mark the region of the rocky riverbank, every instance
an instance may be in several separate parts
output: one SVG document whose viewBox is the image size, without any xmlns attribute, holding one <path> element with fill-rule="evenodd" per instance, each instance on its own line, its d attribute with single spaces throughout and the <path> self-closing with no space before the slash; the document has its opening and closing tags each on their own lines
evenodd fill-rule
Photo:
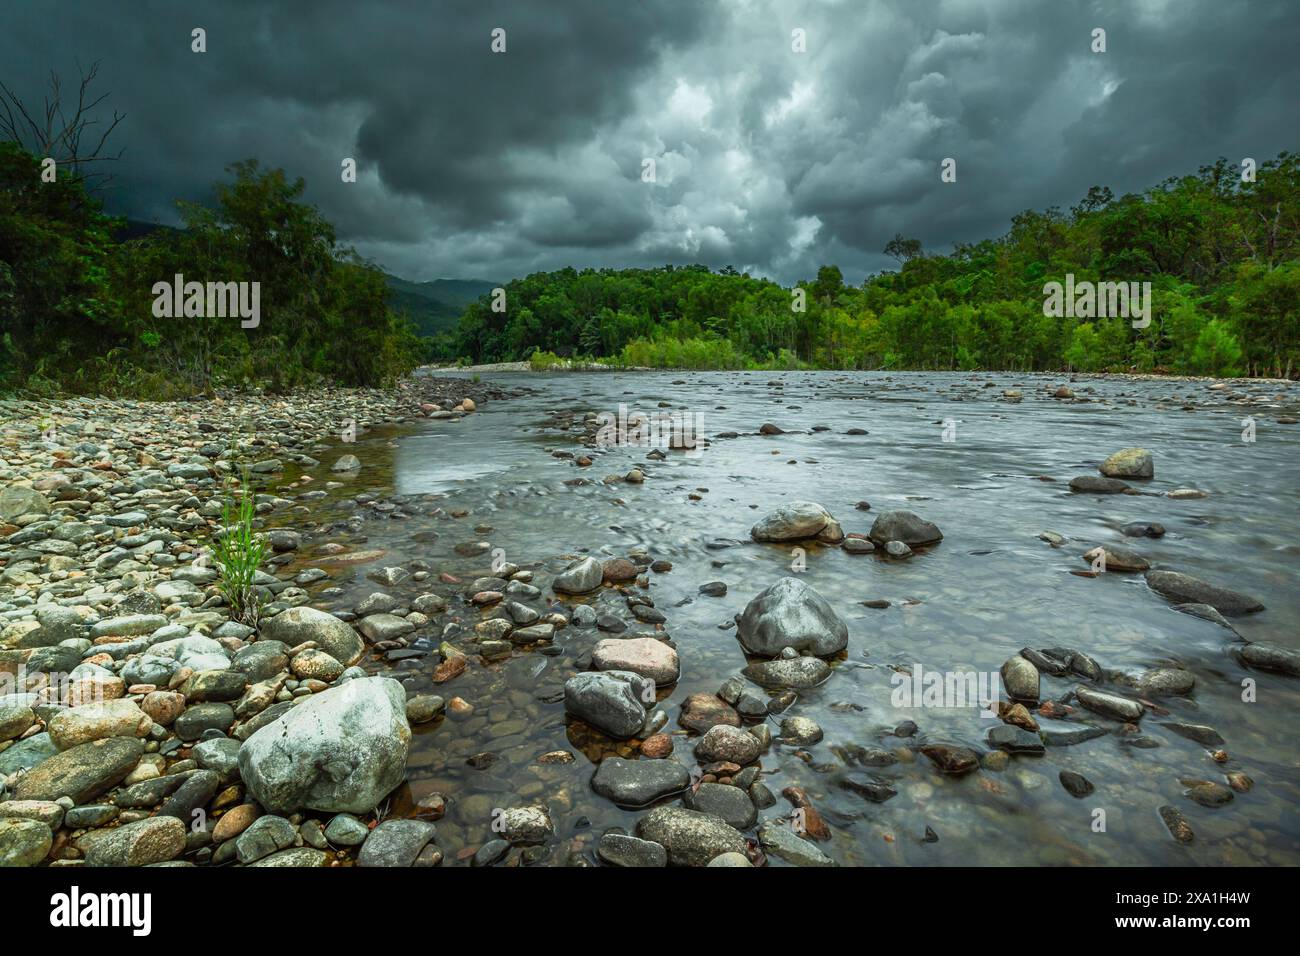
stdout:
<svg viewBox="0 0 1300 956">
<path fill-rule="evenodd" d="M 378 426 L 397 426 L 423 418 L 461 419 L 512 391 L 463 380 L 419 377 L 382 390 L 320 390 L 289 396 L 231 395 L 176 404 L 94 399 L 0 401 L 0 849 L 0 865 L 103 865 L 235 861 L 248 865 L 316 865 L 357 856 L 339 849 L 373 844 L 369 856 L 382 859 L 390 827 L 374 842 L 360 817 L 371 813 L 404 776 L 410 720 L 431 719 L 437 707 L 356 666 L 368 648 L 350 625 L 308 606 L 303 584 L 328 577 L 320 568 L 285 579 L 273 573 L 300 544 L 292 523 L 360 468 L 355 456 L 315 457 Z M 283 526 L 267 533 L 271 556 L 256 582 L 264 616 L 256 628 L 232 619 L 205 548 L 219 523 L 230 480 L 243 471 L 255 485 L 258 514 Z M 397 824 L 398 836 L 417 824 Z"/>
</svg>

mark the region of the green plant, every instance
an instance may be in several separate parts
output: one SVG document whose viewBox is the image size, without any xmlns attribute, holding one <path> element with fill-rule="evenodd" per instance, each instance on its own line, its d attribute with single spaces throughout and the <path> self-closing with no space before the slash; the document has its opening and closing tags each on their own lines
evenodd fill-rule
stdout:
<svg viewBox="0 0 1300 956">
<path fill-rule="evenodd" d="M 233 618 L 241 623 L 255 626 L 260 618 L 263 603 L 255 591 L 255 576 L 265 554 L 266 544 L 264 538 L 254 531 L 255 502 L 245 474 L 231 495 L 224 500 L 222 506 L 222 527 L 214 543 L 214 555 L 219 571 L 219 588 L 226 599 Z"/>
</svg>

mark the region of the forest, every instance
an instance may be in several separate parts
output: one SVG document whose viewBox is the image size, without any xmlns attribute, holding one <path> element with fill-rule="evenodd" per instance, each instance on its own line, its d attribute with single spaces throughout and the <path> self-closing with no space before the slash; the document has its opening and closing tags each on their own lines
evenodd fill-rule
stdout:
<svg viewBox="0 0 1300 956">
<path fill-rule="evenodd" d="M 227 387 L 280 391 L 311 384 L 380 385 L 420 364 L 427 348 L 405 317 L 392 308 L 390 288 L 383 272 L 338 243 L 332 225 L 301 198 L 306 184 L 250 160 L 229 166 L 230 180 L 217 185 L 214 206 L 180 203 L 184 229 L 156 229 L 132 239 L 122 220 L 106 216 L 83 175 L 65 175 L 43 180 L 39 158 L 11 141 L 0 143 L 0 390 L 49 394 L 64 391 L 162 399 L 179 398 Z M 170 318 L 154 316 L 154 286 L 179 274 L 198 279 L 260 283 L 260 321 L 255 329 L 216 314 Z"/>
<path fill-rule="evenodd" d="M 776 368 L 1107 371 L 1292 377 L 1300 364 L 1300 168 L 1295 154 L 1284 152 L 1247 175 L 1224 159 L 1136 194 L 1115 197 L 1107 187 L 1093 187 L 1076 207 L 1019 213 L 1003 237 L 957 246 L 948 254 L 928 254 L 917 240 L 897 235 L 883 249 L 899 266 L 849 285 L 838 267 L 829 264 L 793 289 L 727 267 L 715 272 L 702 264 L 640 269 L 562 269 L 511 281 L 505 286 L 504 311 L 494 310 L 491 295 L 469 305 L 455 330 L 437 336 L 431 353 L 441 361 L 488 362 L 528 360 L 541 369 L 571 358 L 598 358 L 617 365 L 671 368 Z M 1044 286 L 1072 275 L 1075 281 L 1151 282 L 1151 321 L 1143 329 L 1117 318 L 1077 320 L 1044 316 Z"/>
</svg>

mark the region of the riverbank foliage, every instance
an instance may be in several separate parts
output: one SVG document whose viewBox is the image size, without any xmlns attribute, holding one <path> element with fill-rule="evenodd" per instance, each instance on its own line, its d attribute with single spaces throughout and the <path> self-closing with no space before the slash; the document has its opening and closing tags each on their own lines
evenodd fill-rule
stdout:
<svg viewBox="0 0 1300 956">
<path fill-rule="evenodd" d="M 1056 208 L 1017 214 L 1004 237 L 956 247 L 950 255 L 926 255 L 917 241 L 898 236 L 886 248 L 901 267 L 849 286 L 836 266 L 823 266 L 814 279 L 803 281 L 805 311 L 792 310 L 793 291 L 728 267 L 716 273 L 703 266 L 559 271 L 535 274 L 506 284 L 505 312 L 493 312 L 490 296 L 468 306 L 454 334 L 442 337 L 435 350 L 441 359 L 493 362 L 526 360 L 539 351 L 563 357 L 599 356 L 616 364 L 673 368 L 784 368 L 993 370 L 1162 371 L 1185 374 L 1294 376 L 1300 367 L 1300 165 L 1295 154 L 1284 153 L 1258 167 L 1254 182 L 1242 182 L 1239 167 L 1224 160 L 1142 192 L 1118 197 L 1098 186 L 1066 213 Z M 1151 325 L 1137 330 L 1124 318 L 1069 319 L 1044 316 L 1044 283 L 1064 280 L 1068 272 L 1080 281 L 1152 282 Z"/>
<path fill-rule="evenodd" d="M 248 160 L 228 167 L 232 179 L 217 185 L 214 206 L 180 203 L 184 229 L 154 229 L 142 237 L 120 241 L 123 222 L 108 217 L 77 175 L 60 171 L 54 182 L 42 182 L 39 159 L 12 143 L 0 143 L 0 389 L 57 390 L 174 399 L 225 386 L 253 386 L 275 391 L 324 382 L 373 387 L 411 369 L 423 358 L 423 347 L 406 321 L 389 309 L 389 291 L 383 273 L 337 243 L 333 227 L 302 198 L 304 183 Z M 239 317 L 156 318 L 153 313 L 155 282 L 171 282 L 178 273 L 188 282 L 260 282 L 260 324 L 243 329 Z"/>
</svg>

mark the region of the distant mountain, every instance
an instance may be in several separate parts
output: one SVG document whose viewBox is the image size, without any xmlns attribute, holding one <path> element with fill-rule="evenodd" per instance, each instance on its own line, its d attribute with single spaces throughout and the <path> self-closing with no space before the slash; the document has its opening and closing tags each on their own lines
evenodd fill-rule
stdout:
<svg viewBox="0 0 1300 956">
<path fill-rule="evenodd" d="M 391 291 L 390 304 L 395 310 L 406 313 L 415 324 L 419 335 L 429 337 L 453 328 L 466 306 L 497 287 L 500 283 L 469 279 L 440 279 L 424 282 L 414 282 L 385 274 Z"/>
</svg>

